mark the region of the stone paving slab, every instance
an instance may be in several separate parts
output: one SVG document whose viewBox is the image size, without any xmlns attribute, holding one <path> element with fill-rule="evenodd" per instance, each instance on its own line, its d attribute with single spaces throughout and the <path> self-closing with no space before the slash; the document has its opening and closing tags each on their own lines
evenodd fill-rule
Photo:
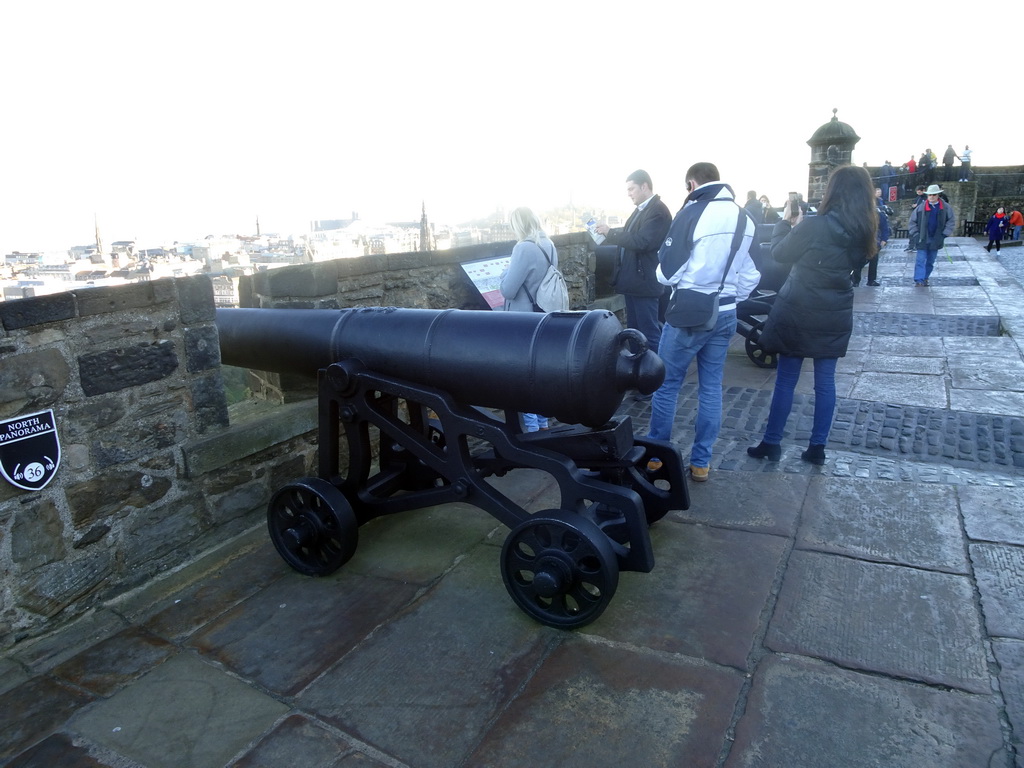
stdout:
<svg viewBox="0 0 1024 768">
<path fill-rule="evenodd" d="M 6 768 L 145 768 L 146 767 L 102 748 L 87 743 L 78 743 L 65 733 L 55 733 L 19 755 L 10 762 L 4 764 Z"/>
<path fill-rule="evenodd" d="M 61 727 L 67 719 L 96 698 L 68 684 L 45 677 L 35 677 L 13 688 L 0 697 L 0 761 L 10 758 Z"/>
<path fill-rule="evenodd" d="M 737 672 L 719 669 L 687 660 L 595 643 L 569 636 L 550 656 L 498 720 L 466 764 L 472 766 L 500 766 L 504 768 L 536 768 L 547 765 L 562 768 L 589 768 L 610 763 L 648 768 L 672 768 L 714 765 L 722 748 L 743 677 Z"/>
<path fill-rule="evenodd" d="M 836 372 L 846 374 L 857 373 L 864 369 L 864 366 L 869 356 L 869 349 L 861 350 L 848 350 L 847 355 L 838 359 Z M 812 378 L 813 364 L 809 361 L 805 361 L 803 368 L 807 372 L 808 378 Z M 774 381 L 772 385 L 774 388 Z"/>
<path fill-rule="evenodd" d="M 200 580 L 152 602 L 144 595 L 125 608 L 127 615 L 145 626 L 149 631 L 175 642 L 181 642 L 214 618 L 229 610 L 247 598 L 291 572 L 273 548 L 265 528 L 261 527 L 258 533 L 261 543 Z"/>
<path fill-rule="evenodd" d="M 949 370 L 952 387 L 959 389 L 986 390 L 997 390 L 1004 389 L 1024 393 L 1024 362 L 997 361 L 990 358 L 976 355 L 964 355 L 949 360 Z"/>
<path fill-rule="evenodd" d="M 757 477 L 741 475 L 722 475 L 723 481 L 705 484 L 689 483 L 690 510 L 669 512 L 668 519 L 694 522 L 790 537 L 795 534 L 797 517 L 807 491 L 809 479 L 801 476 L 777 474 Z M 733 469 L 731 465 L 723 461 L 718 469 Z"/>
<path fill-rule="evenodd" d="M 772 650 L 826 659 L 848 667 L 981 693 L 991 690 L 981 626 L 971 582 L 964 577 L 897 566 L 865 562 L 844 557 L 796 550 L 792 553 L 765 643 Z"/>
<path fill-rule="evenodd" d="M 914 374 L 865 372 L 860 375 L 851 393 L 851 399 L 922 407 L 947 408 L 949 404 L 944 381 L 934 376 Z"/>
<path fill-rule="evenodd" d="M 761 618 L 788 542 L 781 537 L 663 521 L 652 528 L 652 541 L 658 564 L 650 574 L 622 573 L 619 588 L 609 607 L 596 622 L 578 631 L 628 645 L 681 654 L 744 670 L 761 623 Z"/>
<path fill-rule="evenodd" d="M 11 659 L 3 657 L 0 661 L 0 695 L 5 693 L 30 679 L 30 675 L 18 664 Z"/>
<path fill-rule="evenodd" d="M 1000 668 L 999 679 L 1000 687 L 1006 706 L 1006 713 L 1013 730 L 1012 741 L 1018 754 L 1018 762 L 1024 755 L 1024 643 L 1016 640 L 994 640 L 992 644 L 994 654 Z"/>
<path fill-rule="evenodd" d="M 954 390 L 950 391 L 950 408 L 954 410 L 963 410 L 967 408 L 978 413 L 1001 414 L 1024 414 L 1024 393 L 1001 390 Z"/>
<path fill-rule="evenodd" d="M 866 482 L 856 479 L 814 477 L 811 481 L 804 505 L 797 546 L 803 549 L 810 549 L 864 559 L 968 575 L 969 569 L 963 543 L 955 491 L 951 486 L 925 486 L 908 488 L 905 483 L 881 481 Z"/>
<path fill-rule="evenodd" d="M 972 543 L 969 548 L 980 594 L 985 623 L 989 634 L 996 637 L 1005 637 L 1024 639 L 1024 548 L 1000 544 Z"/>
<path fill-rule="evenodd" d="M 885 354 L 872 354 L 864 363 L 862 370 L 873 372 L 911 374 L 923 374 L 935 376 L 942 376 L 945 372 L 945 362 L 944 358 Z"/>
<path fill-rule="evenodd" d="M 1024 545 L 1024 489 L 1001 486 L 984 486 L 971 485 L 957 487 L 960 509 L 963 516 L 966 533 L 971 539 L 1009 544 Z"/>
<path fill-rule="evenodd" d="M 315 711 L 329 724 L 386 754 L 418 768 L 448 768 L 459 765 L 481 739 L 491 722 L 533 673 L 539 663 L 565 634 L 537 624 L 514 606 L 503 585 L 494 546 L 478 546 L 408 610 L 382 626 L 299 695 L 295 703 L 303 710 Z M 617 608 L 614 599 L 608 611 Z"/>
<path fill-rule="evenodd" d="M 982 319 L 993 334 L 998 333 L 998 327 L 993 323 L 994 309 L 987 301 L 979 302 L 975 299 L 952 299 L 944 300 L 936 297 L 933 302 L 936 315 L 955 315 L 960 317 L 977 316 Z"/>
<path fill-rule="evenodd" d="M 97 743 L 139 762 L 147 768 L 207 768 L 224 765 L 250 742 L 267 730 L 288 711 L 288 707 L 186 652 L 178 655 L 107 700 L 99 702 L 71 720 L 70 729 Z"/>
<path fill-rule="evenodd" d="M 1008 336 L 983 337 L 977 336 L 966 337 L 962 336 L 949 336 L 941 338 L 945 353 L 952 362 L 963 356 L 985 356 L 1007 361 L 1010 365 L 1021 360 L 1018 343 L 1012 338 Z"/>
<path fill-rule="evenodd" d="M 910 337 L 879 336 L 870 338 L 870 347 L 872 354 L 926 357 L 944 357 L 945 351 L 943 343 L 944 337 Z"/>
<path fill-rule="evenodd" d="M 294 695 L 363 639 L 373 629 L 411 601 L 417 592 L 416 585 L 351 573 L 343 568 L 332 576 L 319 578 L 292 573 L 248 599 L 194 635 L 189 642 L 204 655 L 257 682 L 268 690 L 284 695 Z"/>
<path fill-rule="evenodd" d="M 8 657 L 17 662 L 30 672 L 34 674 L 47 671 L 100 641 L 114 635 L 129 626 L 122 617 L 105 607 L 87 614 L 58 632 L 14 647 Z"/>
<path fill-rule="evenodd" d="M 232 768 L 288 768 L 292 766 L 307 768 L 382 768 L 385 764 L 375 760 L 352 746 L 349 742 L 323 725 L 315 722 L 302 715 L 296 714 L 285 719 L 255 747 L 240 760 L 232 764 Z"/>
<path fill-rule="evenodd" d="M 490 532 L 501 525 L 493 516 L 475 506 L 462 503 L 454 503 L 377 518 L 360 527 L 358 548 L 352 559 L 342 567 L 345 571 L 426 586 L 451 565 L 460 554 L 486 538 Z M 379 556 L 386 551 L 387 557 Z"/>
<path fill-rule="evenodd" d="M 783 767 L 788 768 L 821 768 L 825 766 L 873 766 L 888 768 L 958 768 L 1007 765 L 1009 760 L 999 727 L 998 704 L 992 697 L 940 690 L 909 682 L 871 676 L 804 659 L 772 655 L 763 661 L 756 674 L 744 714 L 737 726 L 735 739 L 725 768 Z"/>
<path fill-rule="evenodd" d="M 53 675 L 101 697 L 108 697 L 154 667 L 162 663 L 176 653 L 176 648 L 170 643 L 138 627 L 131 627 L 79 654 L 53 669 Z"/>
</svg>

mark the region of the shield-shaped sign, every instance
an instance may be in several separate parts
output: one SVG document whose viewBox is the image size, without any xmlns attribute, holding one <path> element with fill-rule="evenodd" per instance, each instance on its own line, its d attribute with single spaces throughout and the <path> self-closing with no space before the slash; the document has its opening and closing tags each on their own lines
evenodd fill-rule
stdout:
<svg viewBox="0 0 1024 768">
<path fill-rule="evenodd" d="M 31 491 L 40 490 L 48 484 L 55 474 L 60 462 L 61 452 L 52 409 L 0 421 L 0 472 L 6 480 L 17 487 Z"/>
</svg>

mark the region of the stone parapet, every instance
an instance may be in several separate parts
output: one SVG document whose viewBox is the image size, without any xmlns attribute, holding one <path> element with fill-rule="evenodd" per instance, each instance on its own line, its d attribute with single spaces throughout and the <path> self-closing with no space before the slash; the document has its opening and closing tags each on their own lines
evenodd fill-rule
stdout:
<svg viewBox="0 0 1024 768">
<path fill-rule="evenodd" d="M 282 409 L 231 428 L 222 378 L 211 281 L 204 276 L 89 289 L 0 303 L 0 419 L 52 409 L 61 450 L 60 464 L 49 485 L 31 492 L 0 481 L 0 565 L 5 575 L 0 594 L 0 647 L 51 628 L 253 526 L 259 519 L 275 481 L 308 473 L 313 464 L 315 418 Z M 315 414 L 315 402 L 301 408 Z"/>
<path fill-rule="evenodd" d="M 307 308 L 343 308 L 355 306 L 387 306 L 441 309 L 451 308 L 484 310 L 488 307 L 462 268 L 465 263 L 510 255 L 514 242 L 490 243 L 447 250 L 376 255 L 291 266 L 265 271 L 242 279 L 239 290 L 241 307 Z M 559 265 L 569 289 L 570 305 L 573 309 L 586 309 L 595 301 L 595 292 L 592 240 L 585 232 L 555 236 L 553 240 L 558 249 Z"/>
</svg>

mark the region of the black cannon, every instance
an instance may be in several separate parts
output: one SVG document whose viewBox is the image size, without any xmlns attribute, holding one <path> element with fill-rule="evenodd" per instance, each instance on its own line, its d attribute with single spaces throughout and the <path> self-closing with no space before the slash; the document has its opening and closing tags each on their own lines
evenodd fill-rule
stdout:
<svg viewBox="0 0 1024 768">
<path fill-rule="evenodd" d="M 277 551 L 295 569 L 310 576 L 330 574 L 354 555 L 359 526 L 376 517 L 453 501 L 467 502 L 485 510 L 511 529 L 501 551 L 500 569 L 508 592 L 522 610 L 542 623 L 559 628 L 581 627 L 599 617 L 615 593 L 620 570 L 649 572 L 655 563 L 647 527 L 674 509 L 688 509 L 689 501 L 681 454 L 669 443 L 635 437 L 630 417 L 614 417 L 626 391 L 653 392 L 664 378 L 663 364 L 636 330 L 624 330 L 611 312 L 509 313 L 484 311 L 356 308 L 344 310 L 296 310 L 218 309 L 222 363 L 260 370 L 317 375 L 319 396 L 319 477 L 300 479 L 275 492 L 268 507 L 268 528 Z M 561 495 L 559 508 L 530 513 L 487 481 L 518 468 L 540 469 L 555 478 Z M 563 423 L 547 430 L 525 434 L 520 425 L 520 412 L 542 413 Z M 655 472 L 647 471 L 647 460 L 656 456 L 665 463 Z M 342 469 L 342 435 L 347 446 L 348 466 Z M 371 426 L 380 434 L 374 451 Z"/>
</svg>

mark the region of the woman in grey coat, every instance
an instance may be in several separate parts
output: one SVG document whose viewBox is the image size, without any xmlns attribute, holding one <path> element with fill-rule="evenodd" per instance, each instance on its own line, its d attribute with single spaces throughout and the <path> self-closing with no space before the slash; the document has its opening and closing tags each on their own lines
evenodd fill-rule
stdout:
<svg viewBox="0 0 1024 768">
<path fill-rule="evenodd" d="M 850 272 L 860 269 L 868 259 L 876 257 L 878 220 L 870 176 L 863 168 L 844 166 L 832 171 L 817 216 L 804 220 L 801 213 L 787 210 L 787 221 L 778 223 L 773 239 L 772 256 L 776 261 L 793 265 L 789 277 L 778 293 L 758 342 L 766 351 L 779 353 L 775 388 L 763 440 L 759 445 L 748 449 L 749 456 L 776 461 L 781 457 L 781 441 L 804 358 L 814 359 L 814 414 L 809 446 L 800 458 L 818 466 L 826 461 L 824 450 L 836 405 L 835 372 L 838 358 L 845 356 L 853 326 L 853 286 Z"/>
<path fill-rule="evenodd" d="M 510 217 L 510 224 L 518 241 L 513 249 L 509 266 L 501 276 L 500 290 L 505 300 L 505 311 L 536 311 L 531 297 L 536 298 L 537 292 L 550 262 L 557 268 L 558 260 L 555 246 L 542 229 L 538 218 L 530 208 L 521 207 L 514 210 Z"/>
<path fill-rule="evenodd" d="M 505 311 L 535 311 L 534 302 L 539 287 L 550 263 L 558 267 L 557 252 L 555 246 L 542 229 L 539 219 L 530 208 L 521 207 L 514 210 L 510 217 L 510 224 L 518 241 L 512 251 L 510 265 L 500 278 L 500 290 L 505 300 Z M 536 414 L 524 413 L 523 420 L 527 433 L 549 428 L 547 418 Z"/>
</svg>

